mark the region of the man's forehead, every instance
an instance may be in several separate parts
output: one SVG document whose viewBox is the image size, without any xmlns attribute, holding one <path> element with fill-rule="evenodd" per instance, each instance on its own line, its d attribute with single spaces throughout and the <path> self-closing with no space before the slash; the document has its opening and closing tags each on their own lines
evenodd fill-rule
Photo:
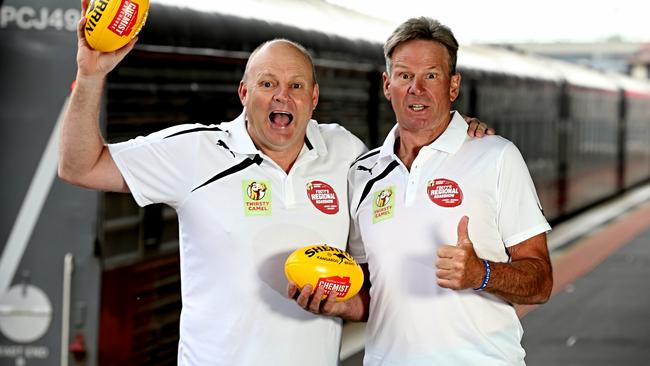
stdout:
<svg viewBox="0 0 650 366">
<path fill-rule="evenodd" d="M 416 64 L 418 67 L 422 67 L 433 70 L 443 68 L 445 64 L 444 61 L 437 61 L 439 60 L 427 62 L 427 60 L 422 60 Z M 393 64 L 393 68 L 401 68 L 408 69 L 414 66 L 414 63 L 406 61 L 404 61 L 397 59 L 399 60 L 394 60 Z"/>
<path fill-rule="evenodd" d="M 393 59 L 392 68 L 394 70 L 410 70 L 415 68 L 430 71 L 445 70 L 447 67 L 446 61 L 442 58 L 436 58 L 430 57 L 419 59 L 402 59 L 398 57 Z"/>
<path fill-rule="evenodd" d="M 263 76 L 279 76 L 280 73 L 285 74 L 289 74 L 294 77 L 310 78 L 312 73 L 312 68 L 309 60 L 292 46 L 287 45 L 282 47 L 274 47 L 267 49 L 262 49 L 251 61 L 249 66 L 253 74 L 258 77 Z"/>
<path fill-rule="evenodd" d="M 282 60 L 283 62 L 292 61 L 296 63 L 303 63 L 310 67 L 309 59 L 293 45 L 291 43 L 284 41 L 275 41 L 266 45 L 261 49 L 260 49 L 251 62 L 256 63 L 262 61 L 268 62 L 270 60 Z"/>
<path fill-rule="evenodd" d="M 408 68 L 416 63 L 419 67 L 423 65 L 428 68 L 433 69 L 444 67 L 449 56 L 447 49 L 443 45 L 438 42 L 425 40 L 411 40 L 399 45 L 392 54 L 391 59 L 393 68 Z"/>
<path fill-rule="evenodd" d="M 309 70 L 302 68 L 295 69 L 295 72 L 291 72 L 293 68 L 289 67 L 282 70 L 282 76 L 286 76 L 288 74 L 289 78 L 294 79 L 304 79 L 306 80 L 310 78 L 310 74 Z M 275 78 L 280 78 L 280 72 L 274 72 L 271 68 L 260 66 L 258 71 L 253 74 L 256 79 Z"/>
</svg>

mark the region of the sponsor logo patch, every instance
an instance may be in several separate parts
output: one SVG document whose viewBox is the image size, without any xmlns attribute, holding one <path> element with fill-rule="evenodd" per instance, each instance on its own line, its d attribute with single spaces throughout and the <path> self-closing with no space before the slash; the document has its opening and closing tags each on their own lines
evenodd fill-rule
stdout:
<svg viewBox="0 0 650 366">
<path fill-rule="evenodd" d="M 433 203 L 439 206 L 449 208 L 458 206 L 462 203 L 463 197 L 462 191 L 457 183 L 451 180 L 444 178 L 438 178 L 429 181 L 427 184 L 427 195 Z"/>
<path fill-rule="evenodd" d="M 327 183 L 320 181 L 314 181 L 307 183 L 306 188 L 307 197 L 318 210 L 326 214 L 332 215 L 338 213 L 339 209 L 339 203 L 337 195 L 333 188 Z"/>
<path fill-rule="evenodd" d="M 394 213 L 394 195 L 395 189 L 393 185 L 387 188 L 373 193 L 373 209 L 372 218 L 373 224 L 377 223 L 384 220 L 392 218 Z"/>
<path fill-rule="evenodd" d="M 137 20 L 138 16 L 138 4 L 127 0 L 123 0 L 119 6 L 119 10 L 116 14 L 114 18 L 111 22 L 108 29 L 119 36 L 129 35 Z"/>
<path fill-rule="evenodd" d="M 337 293 L 337 297 L 342 297 L 346 296 L 350 288 L 350 277 L 330 276 L 332 277 L 320 277 L 316 286 L 324 289 L 324 295 L 327 296 L 331 291 L 335 291 Z"/>
<path fill-rule="evenodd" d="M 271 185 L 268 180 L 244 180 L 242 183 L 242 190 L 244 202 L 244 210 L 246 216 L 267 216 L 272 214 Z"/>
</svg>

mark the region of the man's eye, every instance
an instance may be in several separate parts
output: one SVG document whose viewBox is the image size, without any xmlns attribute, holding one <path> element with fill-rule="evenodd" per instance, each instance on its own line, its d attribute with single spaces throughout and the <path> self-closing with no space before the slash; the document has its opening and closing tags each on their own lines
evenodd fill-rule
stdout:
<svg viewBox="0 0 650 366">
<path fill-rule="evenodd" d="M 272 85 L 272 83 L 271 82 L 265 81 L 266 82 L 262 82 L 262 86 L 266 88 L 270 88 Z"/>
<path fill-rule="evenodd" d="M 436 79 L 437 77 L 437 75 L 432 73 L 428 73 L 430 74 L 427 74 L 427 79 Z"/>
<path fill-rule="evenodd" d="M 405 73 L 400 75 L 401 79 L 405 80 L 409 80 L 410 79 L 410 75 Z"/>
<path fill-rule="evenodd" d="M 295 89 L 301 89 L 302 87 L 303 86 L 299 83 L 294 83 L 293 85 L 292 83 L 292 88 Z"/>
</svg>

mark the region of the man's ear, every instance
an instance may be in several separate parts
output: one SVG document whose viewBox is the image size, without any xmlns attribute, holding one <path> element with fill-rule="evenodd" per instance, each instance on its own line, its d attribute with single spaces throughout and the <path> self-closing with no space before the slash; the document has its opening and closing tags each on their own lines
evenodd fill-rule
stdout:
<svg viewBox="0 0 650 366">
<path fill-rule="evenodd" d="M 388 72 L 383 72 L 382 75 L 383 84 L 383 88 L 384 94 L 387 100 L 389 101 L 391 100 L 390 89 L 389 91 L 390 81 L 390 76 L 386 73 Z"/>
<path fill-rule="evenodd" d="M 317 84 L 315 84 L 313 89 L 312 96 L 312 106 L 313 106 L 312 110 L 314 110 L 316 107 L 318 103 L 319 99 L 319 92 L 320 94 L 319 85 Z"/>
<path fill-rule="evenodd" d="M 457 99 L 458 96 L 460 91 L 461 79 L 461 74 L 457 73 L 451 76 L 450 85 L 450 101 L 453 102 Z"/>
<path fill-rule="evenodd" d="M 246 100 L 247 96 L 247 87 L 244 81 L 242 80 L 241 79 L 238 89 L 238 94 L 242 105 L 245 105 Z"/>
</svg>

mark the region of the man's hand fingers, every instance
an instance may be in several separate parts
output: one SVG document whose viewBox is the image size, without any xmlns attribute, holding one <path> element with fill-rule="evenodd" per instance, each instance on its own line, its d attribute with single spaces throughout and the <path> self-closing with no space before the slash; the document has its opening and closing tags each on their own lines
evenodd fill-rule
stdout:
<svg viewBox="0 0 650 366">
<path fill-rule="evenodd" d="M 132 50 L 136 43 L 138 39 L 138 37 L 134 37 L 128 44 L 121 48 L 116 51 L 115 52 L 115 57 L 120 61 Z"/>
<path fill-rule="evenodd" d="M 457 281 L 458 279 L 458 272 L 456 271 L 444 269 L 439 269 L 437 270 L 436 271 L 436 277 L 438 280 Z"/>
<path fill-rule="evenodd" d="M 438 286 L 442 287 L 443 288 L 447 288 L 452 289 L 453 287 L 452 281 L 447 279 L 441 278 L 437 278 L 436 283 L 437 281 Z"/>
<path fill-rule="evenodd" d="M 468 246 L 473 246 L 473 245 L 469 237 L 468 229 L 469 217 L 463 216 L 460 220 L 458 224 L 457 231 L 457 247 Z"/>
<path fill-rule="evenodd" d="M 84 30 L 86 21 L 86 17 L 84 16 L 82 16 L 78 23 L 77 30 L 77 35 L 79 40 L 85 40 Z"/>
<path fill-rule="evenodd" d="M 295 283 L 290 281 L 287 285 L 287 297 L 296 300 L 299 294 L 298 287 Z"/>
<path fill-rule="evenodd" d="M 480 122 L 477 127 L 477 129 L 475 135 L 477 137 L 481 137 L 485 135 L 488 129 L 487 124 Z"/>
<path fill-rule="evenodd" d="M 487 125 L 476 118 L 472 118 L 470 124 L 470 130 L 472 130 L 472 134 L 471 135 L 475 137 L 483 137 L 486 129 L 487 129 Z"/>
<path fill-rule="evenodd" d="M 308 284 L 303 287 L 296 301 L 298 305 L 305 309 L 307 309 L 308 308 L 309 300 L 312 290 L 312 286 Z"/>
<path fill-rule="evenodd" d="M 313 295 L 311 296 L 311 300 L 309 306 L 309 311 L 316 314 L 320 313 L 321 301 L 323 297 L 324 293 L 324 289 L 322 287 L 318 287 L 315 291 Z"/>
<path fill-rule="evenodd" d="M 473 137 L 482 137 L 486 135 L 495 135 L 495 129 L 491 128 L 485 123 L 482 122 L 477 118 L 465 116 L 463 115 L 464 120 L 468 123 L 468 128 L 467 132 L 468 136 Z"/>
<path fill-rule="evenodd" d="M 458 251 L 458 250 L 457 246 L 447 245 L 441 245 L 437 250 L 437 254 L 438 258 L 453 258 L 454 256 Z"/>
<path fill-rule="evenodd" d="M 327 296 L 326 300 L 321 306 L 320 312 L 323 314 L 332 315 L 332 311 L 334 310 L 334 306 L 336 305 L 336 291 L 330 291 L 329 295 Z"/>
<path fill-rule="evenodd" d="M 455 268 L 455 262 L 453 259 L 449 258 L 438 258 L 436 261 L 436 268 L 442 270 L 454 270 Z"/>
</svg>

